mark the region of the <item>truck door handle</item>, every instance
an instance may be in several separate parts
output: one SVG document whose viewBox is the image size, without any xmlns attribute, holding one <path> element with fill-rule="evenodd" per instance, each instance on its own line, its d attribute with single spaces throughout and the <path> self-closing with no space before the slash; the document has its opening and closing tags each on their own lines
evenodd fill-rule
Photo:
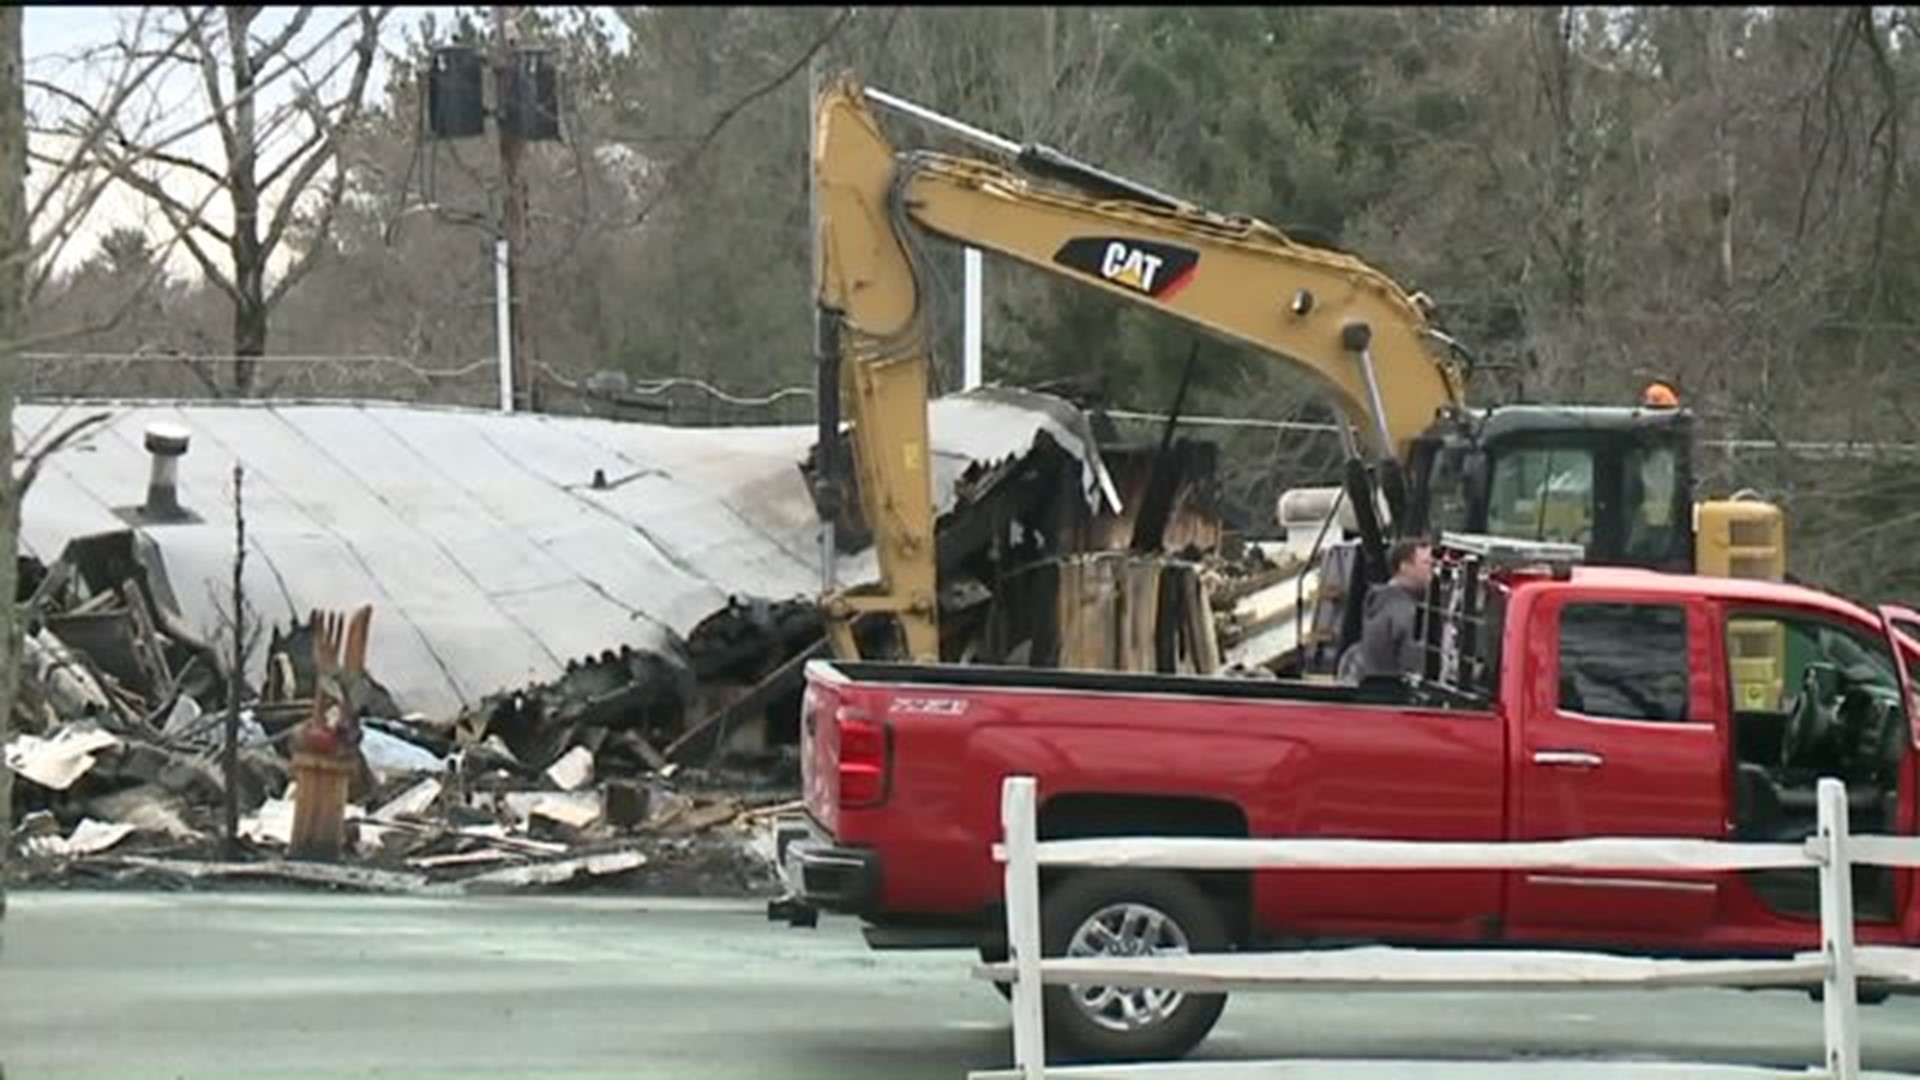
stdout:
<svg viewBox="0 0 1920 1080">
<path fill-rule="evenodd" d="M 1533 763 L 1541 766 L 1591 769 L 1600 767 L 1605 761 L 1601 755 L 1587 751 L 1577 750 L 1541 750 L 1533 752 Z"/>
</svg>

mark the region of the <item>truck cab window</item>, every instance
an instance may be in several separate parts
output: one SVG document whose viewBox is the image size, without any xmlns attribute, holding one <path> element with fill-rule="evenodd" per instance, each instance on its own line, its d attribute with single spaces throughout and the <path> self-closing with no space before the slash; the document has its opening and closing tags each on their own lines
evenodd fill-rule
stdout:
<svg viewBox="0 0 1920 1080">
<path fill-rule="evenodd" d="M 1724 635 L 1732 713 L 1735 830 L 1737 838 L 1759 842 L 1795 842 L 1815 832 L 1815 787 L 1822 777 L 1838 778 L 1847 786 L 1852 829 L 1865 833 L 1895 832 L 1897 827 L 1898 792 L 1909 741 L 1909 727 L 1892 653 L 1880 633 L 1811 613 L 1746 609 L 1728 615 Z M 1764 902 L 1782 913 L 1804 918 L 1818 915 L 1817 877 L 1811 869 L 1747 872 Z M 1896 909 L 1893 872 L 1888 868 L 1862 868 L 1854 881 L 1856 917 L 1884 921 L 1892 918 Z"/>
<path fill-rule="evenodd" d="M 1898 676 L 1883 638 L 1812 615 L 1743 612 L 1727 620 L 1726 639 L 1740 760 L 1767 767 L 1789 780 L 1833 774 L 1852 784 L 1892 783 L 1905 745 L 1907 728 Z"/>
<path fill-rule="evenodd" d="M 1690 673 L 1687 610 L 1681 605 L 1650 603 L 1592 603 L 1568 605 L 1559 615 L 1560 709 L 1596 718 L 1681 723 L 1689 721 Z"/>
<path fill-rule="evenodd" d="M 1488 528 L 1492 534 L 1558 542 L 1591 544 L 1594 515 L 1594 462 L 1589 450 L 1567 447 L 1517 447 L 1498 453 L 1493 463 L 1488 502 Z"/>
</svg>

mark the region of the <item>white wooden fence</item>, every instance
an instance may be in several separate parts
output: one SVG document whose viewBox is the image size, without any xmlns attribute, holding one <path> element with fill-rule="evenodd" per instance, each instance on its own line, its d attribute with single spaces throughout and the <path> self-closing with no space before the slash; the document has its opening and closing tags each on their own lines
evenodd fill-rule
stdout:
<svg viewBox="0 0 1920 1080">
<path fill-rule="evenodd" d="M 1689 1076 L 1795 1076 L 1857 1080 L 1861 1075 L 1856 985 L 1862 979 L 1897 989 L 1920 986 L 1920 952 L 1908 948 L 1854 947 L 1852 866 L 1920 866 L 1920 837 L 1849 836 L 1845 787 L 1834 778 L 1819 781 L 1817 831 L 1803 843 L 1739 843 L 1702 840 L 1602 838 L 1551 842 L 1482 843 L 1141 837 L 1038 841 L 1035 780 L 1014 775 L 1003 782 L 1003 843 L 993 849 L 1004 865 L 1010 955 L 1008 962 L 978 966 L 979 978 L 1012 983 L 1014 1069 L 973 1072 L 968 1080 L 1043 1080 L 1050 1078 L 1241 1077 L 1295 1075 L 1286 1062 L 1166 1063 L 1117 1066 L 1045 1066 L 1041 983 L 1162 988 L 1215 993 L 1233 990 L 1501 990 L 1823 986 L 1825 1057 L 1822 1065 L 1797 1073 L 1730 1066 L 1651 1066 L 1646 1063 L 1513 1062 L 1503 1071 L 1547 1075 L 1660 1075 L 1680 1070 Z M 1330 869 L 1362 870 L 1511 869 L 1575 871 L 1736 870 L 1815 867 L 1820 873 L 1821 949 L 1780 960 L 1662 960 L 1552 951 L 1363 949 L 1304 952 L 1041 959 L 1039 871 L 1042 865 L 1183 870 Z M 1414 1075 L 1443 1064 L 1449 1077 L 1480 1069 L 1457 1062 L 1395 1062 L 1394 1076 Z M 1354 1071 L 1349 1063 L 1325 1063 L 1327 1075 Z M 1489 1076 L 1505 1063 L 1488 1063 Z"/>
</svg>

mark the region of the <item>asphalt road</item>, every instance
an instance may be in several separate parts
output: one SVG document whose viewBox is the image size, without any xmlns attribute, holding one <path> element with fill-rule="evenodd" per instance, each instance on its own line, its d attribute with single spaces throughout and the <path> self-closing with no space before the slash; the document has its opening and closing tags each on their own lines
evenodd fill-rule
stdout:
<svg viewBox="0 0 1920 1080">
<path fill-rule="evenodd" d="M 620 1077 L 624 1080 L 961 1080 L 969 1069 L 1006 1067 L 1011 1057 L 1007 1009 L 991 988 L 968 979 L 965 954 L 872 954 L 844 920 L 807 932 L 766 923 L 758 905 L 542 898 L 424 899 L 234 894 L 14 893 L 0 935 L 0 1064 L 6 1080 L 271 1078 Z M 1662 993 L 1267 995 L 1237 997 L 1199 1058 L 1391 1057 L 1496 1058 L 1561 1056 L 1720 1060 L 1802 1068 L 1821 1054 L 1820 1009 L 1802 995 L 1678 991 Z M 1867 1066 L 1920 1073 L 1920 1000 L 1899 1000 L 1862 1012 Z"/>
</svg>

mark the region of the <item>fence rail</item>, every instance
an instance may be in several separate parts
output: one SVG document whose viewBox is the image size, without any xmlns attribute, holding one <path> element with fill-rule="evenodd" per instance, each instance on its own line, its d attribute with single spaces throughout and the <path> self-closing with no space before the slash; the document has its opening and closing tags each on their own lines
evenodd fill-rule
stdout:
<svg viewBox="0 0 1920 1080">
<path fill-rule="evenodd" d="M 1046 1078 L 1267 1077 L 1308 1062 L 1159 1063 L 1118 1066 L 1046 1066 L 1042 984 L 1116 985 L 1211 993 L 1233 990 L 1360 990 L 1373 991 L 1743 988 L 1802 988 L 1821 983 L 1825 1053 L 1821 1066 L 1802 1072 L 1715 1065 L 1651 1066 L 1647 1063 L 1487 1063 L 1488 1076 L 1514 1073 L 1597 1076 L 1685 1074 L 1736 1077 L 1792 1075 L 1857 1080 L 1860 1070 L 1857 986 L 1863 980 L 1891 989 L 1920 988 L 1920 949 L 1855 946 L 1851 869 L 1858 866 L 1920 866 L 1920 838 L 1849 834 L 1845 786 L 1833 778 L 1818 782 L 1816 833 L 1802 843 L 1741 843 L 1675 838 L 1602 838 L 1549 842 L 1488 843 L 1142 837 L 1038 841 L 1036 780 L 1014 775 L 1002 787 L 1003 842 L 993 849 L 1005 868 L 1009 961 L 977 967 L 978 978 L 1012 983 L 1014 1069 L 972 1073 L 969 1080 L 1042 1080 Z M 1066 866 L 1198 870 L 1306 869 L 1374 870 L 1509 869 L 1676 871 L 1815 868 L 1820 882 L 1820 949 L 1785 958 L 1672 960 L 1551 951 L 1366 948 L 1290 953 L 1251 952 L 1143 957 L 1042 958 L 1039 868 Z M 1442 1065 L 1458 1076 L 1462 1063 L 1394 1062 L 1396 1076 L 1433 1073 Z M 1355 1063 L 1314 1063 L 1317 1074 L 1353 1073 Z"/>
</svg>

